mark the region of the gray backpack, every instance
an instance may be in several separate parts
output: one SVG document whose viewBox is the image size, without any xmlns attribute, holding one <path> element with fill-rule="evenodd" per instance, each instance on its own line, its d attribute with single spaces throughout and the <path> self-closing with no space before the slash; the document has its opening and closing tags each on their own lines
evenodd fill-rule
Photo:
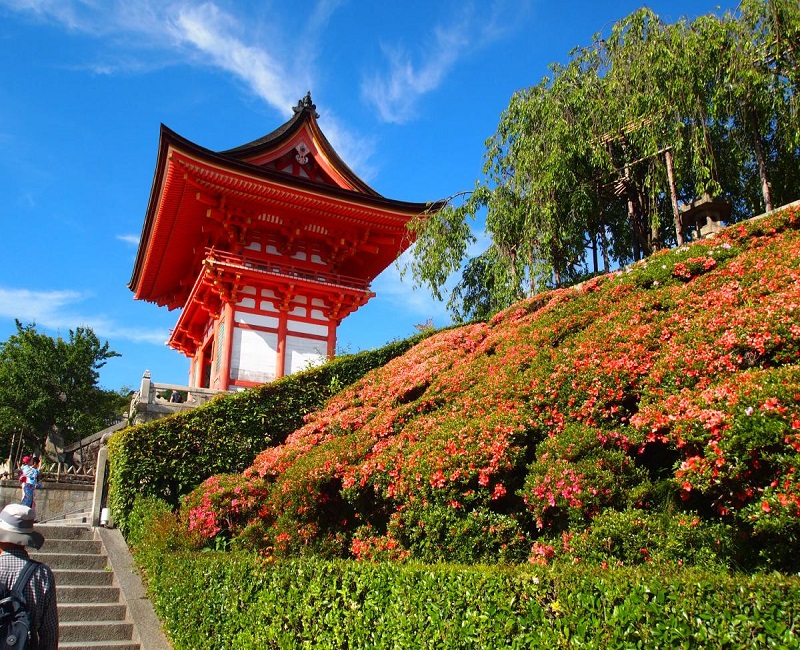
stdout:
<svg viewBox="0 0 800 650">
<path fill-rule="evenodd" d="M 35 650 L 37 644 L 35 631 L 31 629 L 32 625 L 32 617 L 23 591 L 39 563 L 30 560 L 20 573 L 11 591 L 0 587 L 0 650 Z"/>
</svg>

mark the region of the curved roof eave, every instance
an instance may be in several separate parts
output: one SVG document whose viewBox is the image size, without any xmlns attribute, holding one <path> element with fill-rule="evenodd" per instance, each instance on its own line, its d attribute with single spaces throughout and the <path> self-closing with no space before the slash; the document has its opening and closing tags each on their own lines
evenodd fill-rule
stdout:
<svg viewBox="0 0 800 650">
<path fill-rule="evenodd" d="M 165 144 L 197 158 L 204 162 L 225 168 L 267 181 L 283 184 L 291 184 L 310 191 L 327 193 L 336 198 L 409 213 L 419 213 L 430 210 L 434 206 L 442 206 L 444 201 L 436 201 L 431 203 L 402 201 L 388 198 L 375 192 L 368 194 L 332 185 L 323 185 L 302 177 L 292 176 L 280 171 L 266 168 L 227 156 L 225 153 L 215 152 L 190 141 L 162 125 L 162 140 L 169 139 Z"/>
<path fill-rule="evenodd" d="M 131 278 L 127 286 L 136 295 L 146 254 L 149 247 L 148 242 L 149 236 L 152 231 L 153 222 L 160 197 L 159 189 L 162 185 L 167 166 L 166 161 L 171 137 L 181 138 L 162 123 L 160 127 L 159 144 L 156 165 L 144 221 L 140 235 L 138 248 Z"/>
<path fill-rule="evenodd" d="M 149 242 L 161 197 L 161 190 L 167 170 L 170 149 L 179 150 L 211 164 L 249 175 L 263 180 L 285 184 L 289 182 L 297 187 L 317 192 L 321 190 L 333 197 L 381 208 L 417 215 L 427 212 L 436 212 L 444 206 L 445 201 L 439 200 L 429 203 L 399 201 L 387 198 L 370 189 L 369 194 L 332 185 L 321 185 L 310 180 L 293 176 L 288 176 L 282 172 L 254 165 L 229 155 L 228 152 L 216 152 L 195 143 L 181 136 L 162 123 L 160 127 L 160 136 L 157 162 L 147 209 L 133 271 L 128 287 L 137 296 L 142 272 L 149 247 Z M 303 124 L 302 116 L 309 113 L 304 109 L 286 124 Z M 341 162 L 331 147 L 330 151 Z M 262 141 L 258 146 L 266 146 Z"/>
</svg>

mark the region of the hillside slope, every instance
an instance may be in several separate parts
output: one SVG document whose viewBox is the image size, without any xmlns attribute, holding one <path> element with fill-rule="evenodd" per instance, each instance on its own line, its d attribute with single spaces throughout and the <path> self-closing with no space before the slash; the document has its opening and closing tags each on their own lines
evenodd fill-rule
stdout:
<svg viewBox="0 0 800 650">
<path fill-rule="evenodd" d="M 733 564 L 797 571 L 800 511 L 800 209 L 796 207 L 725 230 L 719 237 L 657 254 L 627 270 L 594 279 L 578 287 L 547 292 L 513 306 L 489 321 L 440 332 L 336 396 L 281 445 L 263 451 L 244 475 L 212 477 L 186 499 L 180 519 L 201 544 L 232 538 L 233 544 L 283 556 L 316 553 L 327 556 L 462 561 L 528 561 L 546 563 L 564 557 L 572 561 L 627 564 L 650 561 Z"/>
</svg>

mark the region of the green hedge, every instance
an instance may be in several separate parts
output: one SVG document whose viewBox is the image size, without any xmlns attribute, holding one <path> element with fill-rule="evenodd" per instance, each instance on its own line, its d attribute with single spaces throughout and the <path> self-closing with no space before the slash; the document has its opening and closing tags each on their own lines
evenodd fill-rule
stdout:
<svg viewBox="0 0 800 650">
<path fill-rule="evenodd" d="M 130 510 L 137 495 L 160 497 L 175 508 L 180 498 L 213 474 L 240 472 L 249 465 L 260 451 L 283 441 L 288 434 L 301 426 L 305 415 L 320 408 L 330 396 L 359 379 L 369 371 L 404 353 L 431 332 L 423 332 L 408 339 L 391 343 L 381 348 L 337 358 L 323 365 L 247 391 L 216 398 L 196 409 L 118 431 L 109 442 L 110 479 L 108 500 L 117 525 L 127 534 Z"/>
<path fill-rule="evenodd" d="M 462 650 L 468 648 L 795 648 L 800 647 L 800 636 L 797 631 L 800 578 L 774 574 L 749 576 L 717 574 L 693 569 L 653 567 L 594 569 L 578 566 L 547 568 L 525 566 L 514 568 L 330 561 L 309 558 L 270 564 L 252 553 L 161 553 L 148 569 L 151 597 L 176 650 L 203 648 L 449 648 Z"/>
</svg>

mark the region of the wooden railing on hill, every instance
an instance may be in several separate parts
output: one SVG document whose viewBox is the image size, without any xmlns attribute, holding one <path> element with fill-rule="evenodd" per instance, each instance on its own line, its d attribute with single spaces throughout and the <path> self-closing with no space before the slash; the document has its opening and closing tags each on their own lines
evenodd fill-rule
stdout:
<svg viewBox="0 0 800 650">
<path fill-rule="evenodd" d="M 56 448 L 49 444 L 48 454 L 42 457 L 39 472 L 39 483 L 58 484 L 69 491 L 69 486 L 94 486 L 92 507 L 92 525 L 100 525 L 101 513 L 104 508 L 107 489 L 107 451 L 104 444 L 114 432 L 130 425 L 154 420 L 179 412 L 189 410 L 205 403 L 217 395 L 231 392 L 164 383 L 153 383 L 149 371 L 144 371 L 140 390 L 133 394 L 129 412 L 106 428 L 69 445 Z M 20 465 L 19 458 L 9 458 L 0 462 L 0 479 L 12 486 L 19 486 Z M 173 395 L 179 396 L 179 401 L 174 401 Z"/>
</svg>

